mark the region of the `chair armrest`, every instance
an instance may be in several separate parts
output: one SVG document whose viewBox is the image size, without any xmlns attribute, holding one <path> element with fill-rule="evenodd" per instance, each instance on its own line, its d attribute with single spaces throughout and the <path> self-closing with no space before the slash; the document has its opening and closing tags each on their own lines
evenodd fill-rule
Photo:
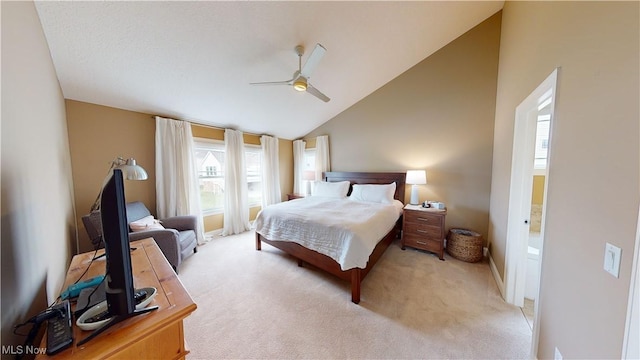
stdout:
<svg viewBox="0 0 640 360">
<path fill-rule="evenodd" d="M 166 228 L 175 229 L 179 231 L 192 230 L 197 231 L 197 220 L 196 216 L 192 215 L 185 215 L 183 216 L 176 216 L 161 220 L 161 224 Z"/>
<path fill-rule="evenodd" d="M 152 237 L 155 241 L 171 265 L 176 269 L 180 263 L 181 259 L 178 231 L 173 229 L 158 229 L 156 230 L 149 230 L 129 233 L 129 240 L 134 241 Z"/>
</svg>

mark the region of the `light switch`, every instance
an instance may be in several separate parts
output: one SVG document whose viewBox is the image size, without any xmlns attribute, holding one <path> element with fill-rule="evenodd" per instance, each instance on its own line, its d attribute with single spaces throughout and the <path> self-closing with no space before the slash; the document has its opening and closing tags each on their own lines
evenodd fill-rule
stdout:
<svg viewBox="0 0 640 360">
<path fill-rule="evenodd" d="M 619 272 L 621 256 L 621 248 L 620 248 L 609 243 L 606 243 L 605 249 L 604 262 L 604 270 L 608 272 L 617 278 L 619 277 Z"/>
</svg>

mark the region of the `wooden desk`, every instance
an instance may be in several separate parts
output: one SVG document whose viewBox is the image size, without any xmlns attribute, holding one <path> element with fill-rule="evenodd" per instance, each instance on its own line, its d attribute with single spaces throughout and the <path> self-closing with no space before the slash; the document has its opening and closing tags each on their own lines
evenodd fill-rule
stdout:
<svg viewBox="0 0 640 360">
<path fill-rule="evenodd" d="M 95 338 L 78 347 L 77 342 L 92 333 L 80 329 L 75 324 L 76 318 L 73 319 L 74 342 L 73 346 L 51 357 L 38 355 L 37 359 L 105 359 L 109 358 L 132 359 L 184 359 L 188 353 L 184 340 L 183 319 L 197 309 L 196 305 L 188 293 L 153 239 L 149 238 L 130 243 L 137 249 L 131 252 L 135 288 L 154 287 L 159 291 L 149 306 L 157 305 L 158 309 L 143 315 L 133 317 L 113 326 Z M 90 264 L 90 268 L 82 279 L 87 279 L 105 273 L 105 257 L 92 261 L 95 251 L 74 256 L 66 277 L 64 289 L 78 279 Z M 40 347 L 46 347 L 46 333 Z M 98 255 L 104 252 L 99 250 Z"/>
</svg>

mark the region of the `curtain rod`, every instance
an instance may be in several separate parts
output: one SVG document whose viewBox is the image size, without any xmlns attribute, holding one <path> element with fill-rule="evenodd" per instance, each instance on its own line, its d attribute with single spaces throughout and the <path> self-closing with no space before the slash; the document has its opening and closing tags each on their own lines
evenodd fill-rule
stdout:
<svg viewBox="0 0 640 360">
<path fill-rule="evenodd" d="M 162 116 L 158 115 L 151 115 L 151 118 L 155 120 L 156 116 L 179 121 L 186 121 L 190 123 L 190 124 L 194 124 L 200 126 L 206 127 L 219 130 L 226 130 L 227 128 L 202 123 L 195 121 L 189 121 L 181 119 L 176 119 Z M 253 135 L 254 136 L 260 136 L 265 135 L 277 138 L 279 137 L 273 135 L 267 134 L 257 134 L 249 132 L 244 132 L 243 130 L 243 134 Z"/>
</svg>

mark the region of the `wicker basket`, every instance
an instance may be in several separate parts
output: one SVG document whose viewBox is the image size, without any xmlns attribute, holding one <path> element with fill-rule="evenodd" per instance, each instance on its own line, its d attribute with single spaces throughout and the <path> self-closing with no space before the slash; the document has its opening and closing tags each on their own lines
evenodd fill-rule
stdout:
<svg viewBox="0 0 640 360">
<path fill-rule="evenodd" d="M 470 230 L 460 229 L 450 229 L 447 238 L 447 243 L 446 250 L 448 254 L 457 259 L 467 262 L 477 262 L 483 259 L 483 242 L 481 234 L 475 232 Z"/>
</svg>

